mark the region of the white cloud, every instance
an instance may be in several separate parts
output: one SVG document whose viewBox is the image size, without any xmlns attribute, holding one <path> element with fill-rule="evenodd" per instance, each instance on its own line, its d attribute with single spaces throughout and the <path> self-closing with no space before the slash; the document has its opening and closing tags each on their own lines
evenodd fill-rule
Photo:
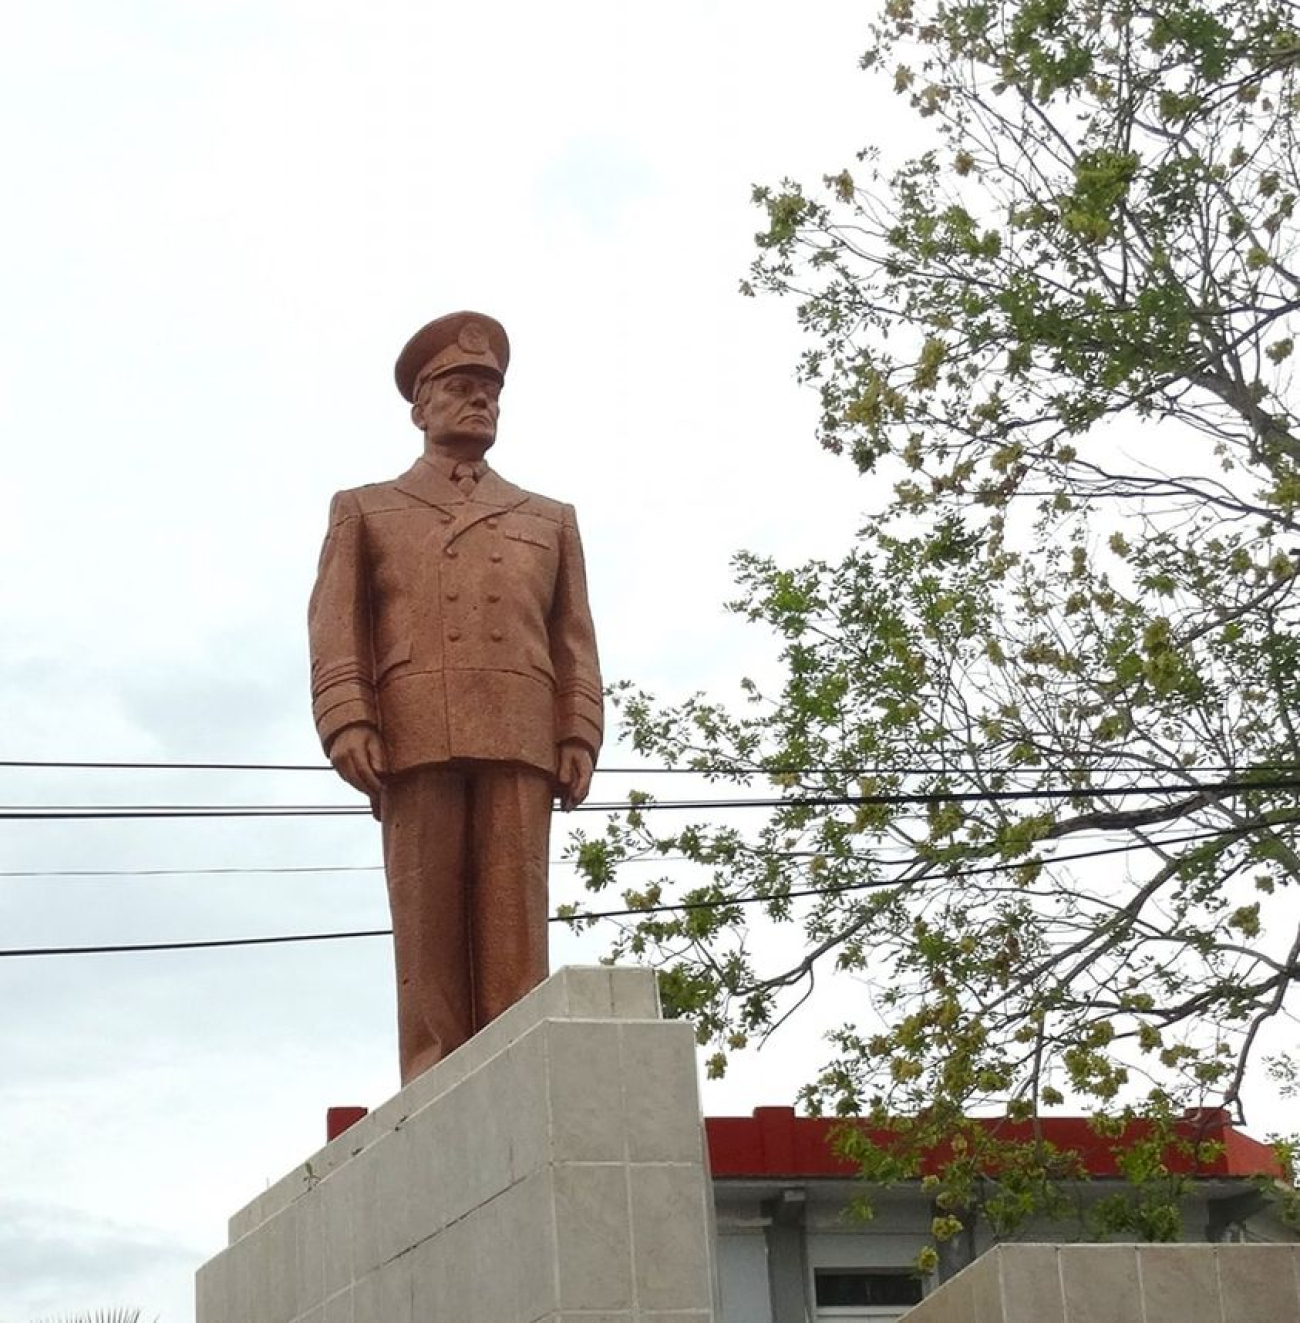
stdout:
<svg viewBox="0 0 1300 1323">
<path fill-rule="evenodd" d="M 138 1302 L 138 1292 L 148 1291 L 160 1272 L 184 1273 L 196 1251 L 196 1244 L 148 1228 L 119 1222 L 108 1216 L 89 1216 L 75 1208 L 52 1203 L 6 1199 L 0 1201 L 0 1281 L 13 1284 L 7 1289 L 3 1317 L 15 1323 L 38 1316 Z"/>
</svg>

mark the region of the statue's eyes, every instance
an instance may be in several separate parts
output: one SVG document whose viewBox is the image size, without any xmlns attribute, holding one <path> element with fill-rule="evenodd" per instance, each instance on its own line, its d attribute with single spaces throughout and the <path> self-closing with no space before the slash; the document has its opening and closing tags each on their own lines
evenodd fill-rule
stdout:
<svg viewBox="0 0 1300 1323">
<path fill-rule="evenodd" d="M 488 381 L 480 382 L 464 377 L 451 377 L 446 380 L 444 387 L 445 392 L 449 395 L 461 397 L 471 393 L 484 392 L 493 403 L 499 399 L 500 388 L 497 383 Z"/>
</svg>

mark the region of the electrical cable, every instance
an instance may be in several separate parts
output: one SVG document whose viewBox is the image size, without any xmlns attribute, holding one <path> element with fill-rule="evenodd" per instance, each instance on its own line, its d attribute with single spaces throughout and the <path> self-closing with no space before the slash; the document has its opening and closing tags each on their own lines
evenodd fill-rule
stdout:
<svg viewBox="0 0 1300 1323">
<path fill-rule="evenodd" d="M 391 936 L 392 928 L 380 929 L 243 938 L 214 939 L 174 942 L 139 943 L 68 947 L 24 948 L 0 950 L 0 958 L 31 956 L 80 955 L 153 952 L 275 945 L 385 936 Z"/>
<path fill-rule="evenodd" d="M 1217 796 L 1255 791 L 1300 790 L 1300 778 L 1279 778 L 1112 787 L 1084 786 L 1065 788 L 965 791 L 904 792 L 721 799 L 618 801 L 581 804 L 573 812 L 688 811 L 753 808 L 816 808 L 955 804 L 1169 795 L 1173 794 Z M 0 805 L 0 821 L 106 819 L 370 816 L 370 807 L 339 805 L 216 805 L 212 804 L 138 805 Z"/>
<path fill-rule="evenodd" d="M 383 864 L 376 865 L 284 866 L 251 867 L 245 866 L 185 868 L 93 869 L 24 870 L 0 870 L 0 879 L 109 878 L 136 878 L 198 876 L 307 874 L 325 874 L 382 871 Z M 554 865 L 560 861 L 548 861 Z"/>
<path fill-rule="evenodd" d="M 117 944 L 69 947 L 0 948 L 0 958 L 174 951 L 270 945 L 388 936 L 393 932 L 390 928 L 337 932 L 171 942 Z M 827 887 L 796 889 L 769 896 L 756 895 L 671 903 L 596 912 L 548 916 L 548 923 L 586 923 L 610 919 L 765 903 L 901 885 L 899 879 L 876 879 Z M 1266 824 L 1256 824 L 1141 842 L 1133 842 L 1039 860 L 1024 859 L 961 869 L 962 876 L 985 875 L 1014 871 L 1039 862 L 1043 866 L 1223 837 L 1244 835 L 1252 832 L 1300 823 L 1300 816 Z M 908 867 L 915 861 L 888 861 L 894 866 Z"/>
<path fill-rule="evenodd" d="M 0 879 L 63 879 L 299 875 L 382 872 L 383 864 L 364 865 L 276 866 L 242 866 L 175 868 L 0 870 Z M 1238 833 L 1300 823 L 1298 817 L 1237 828 L 1226 828 L 1180 836 L 1154 838 L 1148 843 L 1152 847 L 1159 847 Z M 623 858 L 616 861 L 618 867 L 633 865 L 652 865 L 693 861 L 684 855 L 654 854 Z M 825 854 L 820 850 L 785 850 L 762 853 L 785 860 L 809 860 Z M 549 859 L 550 867 L 574 867 L 575 859 Z M 854 853 L 838 857 L 864 861 L 876 856 L 862 853 Z M 1090 856 L 1086 855 L 1056 856 L 1048 863 Z M 965 871 L 979 873 L 980 868 Z M 1140 848 L 1140 844 L 1126 848 Z"/>
<path fill-rule="evenodd" d="M 377 872 L 384 870 L 382 864 L 366 865 L 229 867 L 104 869 L 0 870 L 0 879 L 66 879 L 225 876 L 299 875 Z M 677 862 L 684 861 L 686 857 L 679 855 L 657 855 L 622 861 L 631 864 Z M 555 868 L 569 866 L 573 861 L 565 859 L 551 859 L 548 864 Z M 793 858 L 802 857 L 802 852 L 783 852 L 781 857 Z"/>
<path fill-rule="evenodd" d="M 1044 860 L 1025 859 L 985 865 L 960 866 L 961 877 L 1003 873 L 1037 864 L 1044 866 L 1118 854 L 1140 849 L 1153 849 L 1229 836 L 1238 836 L 1275 827 L 1300 823 L 1300 816 L 1266 824 L 1259 824 L 1135 842 L 1060 855 Z M 567 922 L 608 919 L 659 913 L 742 905 L 835 894 L 860 890 L 900 886 L 900 879 L 876 879 L 868 882 L 848 883 L 818 888 L 793 889 L 770 896 L 752 896 L 693 902 L 680 902 L 618 910 L 550 917 L 547 922 Z M 882 861 L 889 866 L 902 868 L 914 866 L 917 860 Z M 944 871 L 945 865 L 934 864 L 935 871 Z M 949 863 L 946 867 L 950 873 L 958 865 Z"/>
<path fill-rule="evenodd" d="M 332 771 L 329 763 L 300 764 L 244 763 L 66 760 L 0 760 L 0 768 L 95 770 L 191 770 L 214 771 Z"/>
<path fill-rule="evenodd" d="M 832 772 L 842 775 L 928 775 L 940 772 L 951 775 L 985 774 L 1029 774 L 1033 769 L 1012 769 L 977 765 L 949 767 L 901 767 L 874 765 L 859 767 L 754 767 L 737 769 L 728 767 L 596 767 L 596 775 L 724 775 L 747 776 L 780 775 L 812 775 Z M 334 770 L 329 763 L 282 763 L 55 760 L 0 760 L 0 768 L 28 769 L 103 770 L 329 772 Z M 1295 763 L 1259 764 L 1245 770 L 1229 764 L 1196 764 L 1153 766 L 1148 760 L 1126 755 L 1116 755 L 1125 759 L 1131 770 L 1189 772 L 1296 771 Z M 1063 774 L 1084 773 L 1095 770 L 1095 766 L 1062 766 L 1055 769 Z M 1110 770 L 1122 770 L 1112 757 L 1104 762 Z"/>
</svg>

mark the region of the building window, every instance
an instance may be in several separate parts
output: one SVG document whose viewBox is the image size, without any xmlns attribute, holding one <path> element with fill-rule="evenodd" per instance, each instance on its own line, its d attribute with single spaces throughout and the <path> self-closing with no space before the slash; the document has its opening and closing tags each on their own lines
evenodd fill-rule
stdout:
<svg viewBox="0 0 1300 1323">
<path fill-rule="evenodd" d="M 922 1285 L 919 1277 L 905 1270 L 878 1270 L 817 1268 L 814 1273 L 815 1299 L 819 1318 L 834 1319 L 886 1319 L 898 1317 L 909 1307 L 922 1300 Z"/>
</svg>

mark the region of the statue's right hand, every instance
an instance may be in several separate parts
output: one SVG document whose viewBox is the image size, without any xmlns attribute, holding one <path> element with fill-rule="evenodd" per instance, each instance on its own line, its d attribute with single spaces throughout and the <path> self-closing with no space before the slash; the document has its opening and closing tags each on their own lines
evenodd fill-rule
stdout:
<svg viewBox="0 0 1300 1323">
<path fill-rule="evenodd" d="M 378 800 L 382 786 L 382 777 L 386 770 L 384 749 L 378 730 L 370 724 L 355 724 L 340 731 L 328 748 L 330 760 L 337 773 L 350 785 L 371 797 L 372 801 Z"/>
</svg>

